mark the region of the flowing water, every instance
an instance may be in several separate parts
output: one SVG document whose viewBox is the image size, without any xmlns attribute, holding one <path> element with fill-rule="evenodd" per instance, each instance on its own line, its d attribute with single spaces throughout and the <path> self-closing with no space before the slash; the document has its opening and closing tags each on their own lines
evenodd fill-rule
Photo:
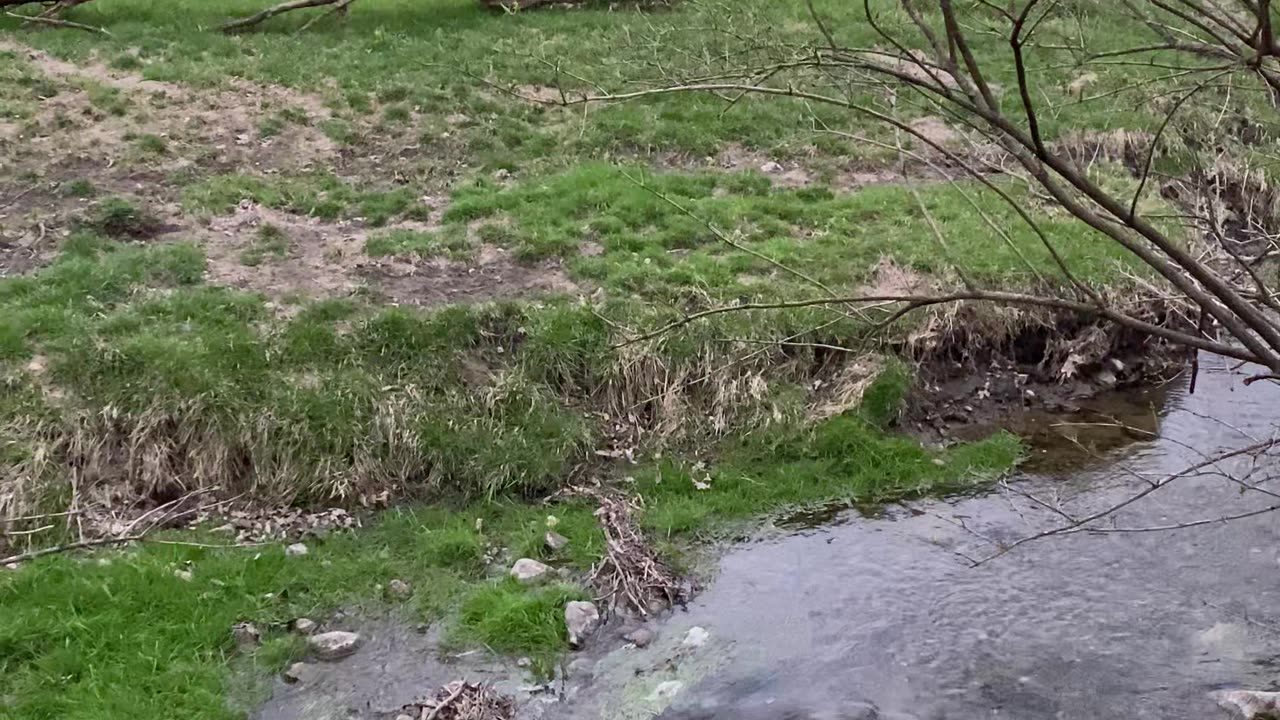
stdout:
<svg viewBox="0 0 1280 720">
<path fill-rule="evenodd" d="M 924 720 L 987 718 L 1047 719 L 1153 718 L 1183 720 L 1226 717 L 1209 696 L 1214 689 L 1239 686 L 1260 689 L 1276 685 L 1280 638 L 1280 514 L 1174 531 L 1055 537 L 1031 543 L 974 568 L 970 560 L 989 556 L 1002 543 L 1063 523 L 1063 519 L 1018 492 L 1005 490 L 979 497 L 914 504 L 872 519 L 850 511 L 819 527 L 773 533 L 724 554 L 715 582 L 662 631 L 669 642 L 655 649 L 607 657 L 599 665 L 594 691 L 570 714 L 575 717 L 639 717 L 637 702 L 650 708 L 674 698 L 662 718 L 916 718 Z M 1180 470 L 1200 452 L 1242 446 L 1275 433 L 1280 419 L 1280 387 L 1248 386 L 1220 360 L 1207 358 L 1193 396 L 1182 386 L 1112 404 L 1105 414 L 1145 431 L 1063 425 L 1061 419 L 1039 422 L 1036 474 L 1020 478 L 1014 488 L 1049 503 L 1061 498 L 1073 512 L 1106 508 L 1157 476 Z M 1149 527 L 1233 514 L 1277 502 L 1213 477 L 1179 479 L 1117 515 L 1115 527 Z M 1073 434 L 1082 444 L 1112 448 L 1102 458 L 1045 438 Z M 694 625 L 706 629 L 711 639 L 700 649 L 676 644 Z"/>
<path fill-rule="evenodd" d="M 1198 720 L 1225 716 L 1209 695 L 1227 687 L 1274 688 L 1280 654 L 1280 516 L 1271 514 L 1168 532 L 1080 534 L 1043 539 L 973 567 L 1001 546 L 1064 521 L 1043 505 L 1060 505 L 1078 515 L 1108 507 L 1153 480 L 1199 459 L 1197 453 L 1242 446 L 1280 431 L 1280 387 L 1260 383 L 1245 389 L 1242 373 L 1213 358 L 1205 358 L 1194 395 L 1183 385 L 1135 396 L 1111 398 L 1080 426 L 1056 417 L 1030 418 L 1023 430 L 1036 444 L 1023 476 L 983 496 L 899 505 L 868 518 L 853 510 L 799 516 L 725 552 L 714 580 L 689 608 L 658 624 L 659 639 L 644 650 L 603 642 L 568 667 L 567 680 L 546 691 L 525 687 L 519 672 L 492 666 L 441 665 L 429 657 L 429 646 L 391 625 L 353 659 L 325 669 L 327 694 L 304 687 L 280 688 L 259 718 L 390 717 L 398 705 L 456 677 L 489 678 L 519 694 L 521 718 L 592 720 L 852 720 L 1009 718 L 1019 720 L 1135 718 Z M 1114 519 L 1117 528 L 1141 528 L 1237 514 L 1278 501 L 1216 477 L 1185 477 L 1122 510 Z"/>
</svg>

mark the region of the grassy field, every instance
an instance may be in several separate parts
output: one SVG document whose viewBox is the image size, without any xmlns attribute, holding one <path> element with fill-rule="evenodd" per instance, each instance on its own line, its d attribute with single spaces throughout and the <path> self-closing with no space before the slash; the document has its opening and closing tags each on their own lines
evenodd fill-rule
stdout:
<svg viewBox="0 0 1280 720">
<path fill-rule="evenodd" d="M 833 306 L 726 313 L 641 344 L 625 340 L 714 304 L 955 287 L 960 266 L 970 281 L 1006 289 L 1050 289 L 1064 283 L 1042 244 L 988 188 L 932 169 L 901 169 L 885 146 L 895 134 L 836 109 L 748 97 L 734 103 L 691 93 L 609 105 L 553 107 L 522 99 L 590 89 L 631 90 L 753 61 L 816 36 L 804 2 L 690 3 L 644 12 L 625 8 L 492 14 L 470 0 L 360 0 L 344 22 L 291 14 L 234 37 L 211 28 L 261 7 L 251 0 L 94 0 L 72 18 L 111 29 L 111 37 L 0 25 L 0 434 L 0 519 L 0 554 L 77 539 L 83 527 L 52 514 L 89 504 L 127 515 L 199 486 L 270 503 L 383 507 L 362 531 L 332 536 L 298 559 L 276 548 L 223 549 L 164 544 L 46 557 L 0 575 L 0 718 L 242 718 L 256 700 L 249 678 L 276 671 L 303 652 L 287 623 L 343 608 L 447 623 L 452 641 L 530 657 L 544 673 L 566 645 L 559 606 L 584 591 L 573 585 L 530 590 L 493 578 L 487 558 L 541 557 L 581 574 L 600 556 L 602 537 L 587 505 L 534 502 L 573 483 L 603 480 L 644 498 L 643 528 L 673 550 L 740 521 L 828 501 L 874 502 L 967 488 L 1012 468 L 1022 449 L 1012 436 L 936 449 L 894 432 L 913 369 L 892 356 L 921 337 L 947 334 L 924 319 L 875 335 L 866 319 Z M 1033 57 L 1050 138 L 1087 145 L 1152 127 L 1149 104 L 1118 101 L 1111 91 L 1159 70 L 1118 66 L 1095 74 L 1087 97 L 1068 89 L 1083 70 L 1048 51 Z M 992 179 L 1036 217 L 1080 278 L 1120 294 L 1145 276 L 1139 265 L 1012 179 Z M 1088 37 L 1098 50 L 1132 41 L 1107 4 L 1078 1 L 1043 26 L 1046 37 Z M 996 347 L 1044 316 L 981 311 L 949 321 Z M 818 2 L 850 46 L 874 44 L 858 3 Z M 229 628 L 245 620 L 268 629 L 262 648 L 238 655 Z M 1001 43 L 976 48 L 1006 87 L 1013 79 Z M 570 547 L 549 557 L 540 541 L 551 513 Z M 404 608 L 379 590 L 398 577 L 416 590 Z M 1133 184 L 1122 170 L 1103 161 L 1094 168 L 1108 183 Z M 158 536 L 175 542 L 208 541 L 207 529 Z M 1157 188 L 1148 188 L 1140 209 L 1165 213 Z M 939 124 L 930 108 L 905 106 L 906 117 Z M 905 21 L 881 1 L 889 28 Z M 742 36 L 769 40 L 742 52 Z"/>
</svg>

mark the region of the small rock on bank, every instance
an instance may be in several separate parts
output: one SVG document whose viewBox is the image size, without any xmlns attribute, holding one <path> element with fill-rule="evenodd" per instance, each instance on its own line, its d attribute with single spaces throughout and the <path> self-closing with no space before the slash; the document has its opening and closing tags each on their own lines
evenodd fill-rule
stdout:
<svg viewBox="0 0 1280 720">
<path fill-rule="evenodd" d="M 357 633 L 344 631 L 332 631 L 312 636 L 309 640 L 310 646 L 320 660 L 337 660 L 353 654 L 358 648 L 362 639 Z"/>
<path fill-rule="evenodd" d="M 1220 707 L 1232 712 L 1234 717 L 1246 720 L 1251 720 L 1275 717 L 1280 710 L 1280 692 L 1273 692 L 1238 690 L 1218 692 L 1214 696 Z"/>
<path fill-rule="evenodd" d="M 412 590 L 408 583 L 399 579 L 393 579 L 388 583 L 387 592 L 392 598 L 402 600 L 409 598 L 412 594 Z"/>
<path fill-rule="evenodd" d="M 304 635 L 312 635 L 317 631 L 318 625 L 315 621 L 308 618 L 303 617 L 296 619 L 293 623 L 293 628 L 295 632 Z"/>
<path fill-rule="evenodd" d="M 293 557 L 306 555 L 309 553 L 309 549 L 304 543 L 295 543 L 286 547 L 285 551 L 287 556 Z"/>
<path fill-rule="evenodd" d="M 581 601 L 572 601 L 565 606 L 565 618 L 570 644 L 574 647 L 580 647 L 591 634 L 599 627 L 600 617 L 598 609 L 593 603 Z"/>
<path fill-rule="evenodd" d="M 523 558 L 516 561 L 510 571 L 510 575 L 521 584 L 533 584 L 546 579 L 552 568 L 540 562 L 527 558 Z"/>
<path fill-rule="evenodd" d="M 308 663 L 298 662 L 290 666 L 283 674 L 285 681 L 291 683 L 305 683 L 314 680 L 318 675 L 319 671 L 317 667 Z"/>
<path fill-rule="evenodd" d="M 544 537 L 544 542 L 547 548 L 553 552 L 558 552 L 567 546 L 569 542 L 568 538 L 554 531 L 547 531 Z"/>
</svg>

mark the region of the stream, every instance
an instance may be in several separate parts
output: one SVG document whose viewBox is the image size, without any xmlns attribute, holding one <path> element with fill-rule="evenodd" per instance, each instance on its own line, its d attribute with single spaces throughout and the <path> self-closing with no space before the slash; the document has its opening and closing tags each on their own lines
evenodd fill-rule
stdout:
<svg viewBox="0 0 1280 720">
<path fill-rule="evenodd" d="M 1209 696 L 1212 690 L 1234 687 L 1273 689 L 1280 655 L 1280 529 L 1275 514 L 1167 532 L 1058 536 L 1030 543 L 974 568 L 969 560 L 990 556 L 996 546 L 1062 523 L 1063 519 L 1015 491 L 999 490 L 982 496 L 897 506 L 877 518 L 844 511 L 818 527 L 779 528 L 725 553 L 713 583 L 661 631 L 669 641 L 656 649 L 607 656 L 597 665 L 594 687 L 571 717 L 642 718 L 635 706 L 673 701 L 661 717 L 674 720 L 914 718 L 920 720 L 990 718 L 1043 719 L 1155 718 L 1181 720 L 1227 717 Z M 1280 388 L 1264 383 L 1243 387 L 1244 374 L 1216 357 L 1203 358 L 1195 395 L 1187 392 L 1186 381 L 1158 392 L 1110 398 L 1091 422 L 1108 417 L 1148 431 L 1062 425 L 1062 418 L 1033 419 L 1027 428 L 1036 455 L 1013 487 L 1045 501 L 1061 497 L 1073 513 L 1110 507 L 1150 479 L 1180 470 L 1201 452 L 1242 446 L 1275 433 L 1280 422 Z M 1277 502 L 1216 478 L 1181 478 L 1118 514 L 1117 527 L 1157 526 L 1238 513 Z M 706 629 L 709 639 L 702 648 L 672 645 L 694 627 Z"/>
<path fill-rule="evenodd" d="M 1044 504 L 1060 507 L 1077 516 L 1112 506 L 1152 480 L 1179 470 L 1205 453 L 1269 438 L 1280 426 L 1280 386 L 1261 382 L 1244 388 L 1245 372 L 1218 358 L 1203 357 L 1194 395 L 1184 380 L 1157 390 L 1113 394 L 1080 416 L 1029 416 L 1017 428 L 1032 444 L 1032 457 L 1009 483 L 975 496 L 895 505 L 867 517 L 852 509 L 802 514 L 777 523 L 722 553 L 713 579 L 689 606 L 654 624 L 658 637 L 647 647 L 620 646 L 618 622 L 601 630 L 590 649 L 572 656 L 552 687 L 531 686 L 525 673 L 492 658 L 435 657 L 433 639 L 390 621 L 360 628 L 370 640 L 357 656 L 322 668 L 315 682 L 278 687 L 258 719 L 393 718 L 399 706 L 455 678 L 490 682 L 518 699 L 520 720 L 965 720 L 980 718 L 1087 720 L 1114 718 L 1197 720 L 1228 717 L 1209 695 L 1224 688 L 1275 689 L 1280 650 L 1280 517 L 1271 513 L 1173 531 L 1067 535 L 1041 539 L 973 567 L 1008 543 L 1065 522 Z M 1237 514 L 1278 502 L 1217 477 L 1183 477 L 1116 514 L 1114 528 L 1144 528 Z"/>
</svg>

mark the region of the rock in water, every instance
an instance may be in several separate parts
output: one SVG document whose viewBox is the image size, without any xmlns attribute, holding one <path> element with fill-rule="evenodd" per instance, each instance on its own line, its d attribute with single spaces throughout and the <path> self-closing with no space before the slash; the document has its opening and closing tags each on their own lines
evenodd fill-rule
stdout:
<svg viewBox="0 0 1280 720">
<path fill-rule="evenodd" d="M 287 556 L 295 557 L 296 556 L 303 556 L 309 554 L 309 549 L 304 543 L 295 543 L 286 547 L 285 551 Z"/>
<path fill-rule="evenodd" d="M 651 644 L 655 636 L 655 632 L 647 627 L 639 627 L 624 635 L 623 639 L 628 642 L 639 648 L 644 648 Z"/>
<path fill-rule="evenodd" d="M 700 626 L 695 626 L 688 630 L 685 637 L 682 642 L 682 647 L 687 648 L 696 648 L 701 647 L 706 644 L 710 636 L 709 632 Z"/>
<path fill-rule="evenodd" d="M 591 634 L 599 627 L 600 621 L 599 611 L 593 603 L 581 601 L 572 601 L 565 606 L 565 617 L 570 643 L 573 647 L 580 647 Z"/>
<path fill-rule="evenodd" d="M 357 633 L 344 631 L 332 631 L 312 636 L 309 641 L 312 649 L 320 660 L 336 660 L 353 654 L 358 648 L 361 642 L 361 638 Z"/>
<path fill-rule="evenodd" d="M 567 538 L 554 531 L 549 531 L 545 534 L 544 541 L 547 548 L 556 553 L 566 547 L 569 542 Z"/>
<path fill-rule="evenodd" d="M 510 575 L 515 579 L 522 584 L 531 584 L 539 582 L 545 579 L 552 568 L 542 563 L 528 558 L 523 558 L 516 561 L 510 571 Z"/>
<path fill-rule="evenodd" d="M 1233 712 L 1234 717 L 1246 720 L 1259 720 L 1272 717 L 1280 710 L 1280 692 L 1273 692 L 1238 690 L 1218 692 L 1214 696 L 1220 707 Z"/>
</svg>

